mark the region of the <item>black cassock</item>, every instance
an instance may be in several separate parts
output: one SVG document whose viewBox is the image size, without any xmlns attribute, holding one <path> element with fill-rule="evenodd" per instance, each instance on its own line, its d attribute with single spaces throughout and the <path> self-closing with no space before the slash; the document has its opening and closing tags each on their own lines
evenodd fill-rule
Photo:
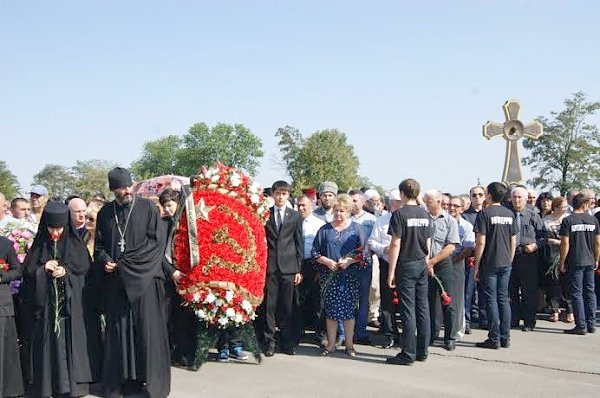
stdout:
<svg viewBox="0 0 600 398">
<path fill-rule="evenodd" d="M 96 381 L 99 371 L 99 339 L 98 330 L 91 325 L 87 325 L 84 314 L 91 298 L 87 293 L 86 277 L 90 269 L 91 260 L 86 247 L 72 224 L 66 225 L 59 241 L 55 244 L 51 241 L 43 215 L 39 229 L 25 263 L 25 272 L 28 277 L 28 300 L 34 319 L 29 338 L 30 342 L 29 363 L 30 369 L 25 370 L 33 382 L 28 395 L 44 397 L 60 395 L 79 396 L 89 394 L 89 384 Z M 66 276 L 55 279 L 45 269 L 46 262 L 55 258 L 66 270 Z"/>
<path fill-rule="evenodd" d="M 23 384 L 17 334 L 15 324 L 15 315 L 12 296 L 9 286 L 10 281 L 21 279 L 22 269 L 18 261 L 11 241 L 4 237 L 0 237 L 0 258 L 6 265 L 8 269 L 4 269 L 0 270 L 0 376 L 0 397 L 5 396 L 18 396 L 23 394 Z"/>
<path fill-rule="evenodd" d="M 110 261 L 118 263 L 116 270 L 110 273 L 104 272 L 101 283 L 102 306 L 106 315 L 106 342 L 104 361 L 104 384 L 108 394 L 114 394 L 126 384 L 134 383 L 144 388 L 150 397 L 167 397 L 170 391 L 170 362 L 168 336 L 164 308 L 165 299 L 164 282 L 165 278 L 162 268 L 164 253 L 164 238 L 161 234 L 162 230 L 159 226 L 160 219 L 155 204 L 149 200 L 136 197 L 132 204 L 120 205 L 113 201 L 104 206 L 98 214 L 95 247 L 95 266 L 102 271 L 106 262 Z M 122 252 L 120 242 L 124 239 L 124 251 Z"/>
</svg>

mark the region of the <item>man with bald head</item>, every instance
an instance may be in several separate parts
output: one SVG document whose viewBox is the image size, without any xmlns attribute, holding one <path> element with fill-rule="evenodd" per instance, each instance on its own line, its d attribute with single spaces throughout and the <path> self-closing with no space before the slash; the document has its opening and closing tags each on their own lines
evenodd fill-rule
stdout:
<svg viewBox="0 0 600 398">
<path fill-rule="evenodd" d="M 15 220 L 8 212 L 8 208 L 6 198 L 4 194 L 0 192 L 0 228 L 1 228 L 5 227 L 8 223 Z"/>
<path fill-rule="evenodd" d="M 68 207 L 71 215 L 71 219 L 80 236 L 83 237 L 86 231 L 86 217 L 87 207 L 86 202 L 82 199 L 78 197 L 73 197 L 68 203 Z"/>
<path fill-rule="evenodd" d="M 525 321 L 521 331 L 533 331 L 536 322 L 537 296 L 537 290 L 539 282 L 539 271 L 537 250 L 544 244 L 543 223 L 540 217 L 531 207 L 527 205 L 528 191 L 522 187 L 515 187 L 511 194 L 511 202 L 509 208 L 514 212 L 517 233 L 516 238 L 516 249 L 512 267 L 509 285 L 511 308 L 511 327 L 518 327 L 521 320 Z"/>
</svg>

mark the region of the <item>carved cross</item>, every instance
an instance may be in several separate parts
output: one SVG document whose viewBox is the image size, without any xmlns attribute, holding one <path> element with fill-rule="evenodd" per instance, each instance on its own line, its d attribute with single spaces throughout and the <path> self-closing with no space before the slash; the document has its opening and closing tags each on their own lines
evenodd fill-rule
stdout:
<svg viewBox="0 0 600 398">
<path fill-rule="evenodd" d="M 504 123 L 500 123 L 489 121 L 483 125 L 483 136 L 489 139 L 501 135 L 506 141 L 506 151 L 504 168 L 502 178 L 502 182 L 508 185 L 515 184 L 521 184 L 523 179 L 519 151 L 518 140 L 523 136 L 533 139 L 538 139 L 543 133 L 543 127 L 541 123 L 536 121 L 524 124 L 519 120 L 520 109 L 521 107 L 519 102 L 513 99 L 505 102 L 503 109 L 506 120 Z"/>
</svg>

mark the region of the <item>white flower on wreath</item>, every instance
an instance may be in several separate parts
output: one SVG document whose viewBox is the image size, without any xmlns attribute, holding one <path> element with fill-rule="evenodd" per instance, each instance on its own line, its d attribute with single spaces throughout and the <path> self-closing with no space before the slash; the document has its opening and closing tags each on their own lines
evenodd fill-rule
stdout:
<svg viewBox="0 0 600 398">
<path fill-rule="evenodd" d="M 230 177 L 229 180 L 231 186 L 236 187 L 240 185 L 242 181 L 242 177 L 239 173 L 235 172 L 233 172 Z"/>
<path fill-rule="evenodd" d="M 242 314 L 238 313 L 235 314 L 234 322 L 237 324 L 241 324 L 243 322 L 243 318 Z"/>
<path fill-rule="evenodd" d="M 225 315 L 230 318 L 231 318 L 235 317 L 236 313 L 234 309 L 232 308 L 227 308 Z"/>
<path fill-rule="evenodd" d="M 227 317 L 220 317 L 218 320 L 219 325 L 224 326 L 226 326 L 228 324 L 229 320 L 228 321 Z"/>
<path fill-rule="evenodd" d="M 261 191 L 261 187 L 260 186 L 257 182 L 253 181 L 250 185 L 249 188 L 249 192 L 252 194 L 257 194 Z"/>
<path fill-rule="evenodd" d="M 200 302 L 201 296 L 199 292 L 195 292 L 192 297 L 192 302 L 196 303 Z"/>
<path fill-rule="evenodd" d="M 227 303 L 230 303 L 233 299 L 234 295 L 233 291 L 229 290 L 227 290 L 225 294 L 225 299 Z"/>
<path fill-rule="evenodd" d="M 206 317 L 206 312 L 202 309 L 200 309 L 195 311 L 196 316 L 200 319 L 205 319 Z"/>
<path fill-rule="evenodd" d="M 216 299 L 216 297 L 211 291 L 206 297 L 204 301 L 209 304 L 214 302 Z"/>
<path fill-rule="evenodd" d="M 251 195 L 250 198 L 251 203 L 256 204 L 258 204 L 260 200 L 260 196 L 256 193 L 255 193 Z"/>
<path fill-rule="evenodd" d="M 219 298 L 217 300 L 216 298 L 215 305 L 216 307 L 220 307 L 226 302 L 223 299 Z"/>
<path fill-rule="evenodd" d="M 241 304 L 241 308 L 245 311 L 247 312 L 245 313 L 250 313 L 252 310 L 253 309 L 252 306 L 249 301 L 245 300 L 243 300 Z"/>
</svg>

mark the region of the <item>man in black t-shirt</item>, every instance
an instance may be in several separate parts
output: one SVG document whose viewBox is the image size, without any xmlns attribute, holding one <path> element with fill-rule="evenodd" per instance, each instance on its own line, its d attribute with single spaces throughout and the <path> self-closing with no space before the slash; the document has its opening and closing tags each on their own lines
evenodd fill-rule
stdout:
<svg viewBox="0 0 600 398">
<path fill-rule="evenodd" d="M 430 324 L 428 298 L 428 266 L 426 260 L 429 253 L 432 232 L 430 218 L 427 212 L 416 203 L 420 190 L 419 183 L 413 179 L 406 179 L 401 182 L 399 186 L 401 200 L 403 207 L 393 213 L 390 221 L 389 234 L 392 236 L 388 254 L 389 258 L 388 284 L 391 289 L 396 288 L 400 299 L 400 317 L 402 321 L 402 352 L 396 356 L 387 359 L 387 364 L 404 365 L 410 365 L 415 361 L 426 361 L 428 354 L 428 348 L 430 337 Z"/>
<path fill-rule="evenodd" d="M 561 238 L 560 253 L 560 272 L 568 272 L 569 280 L 569 286 L 576 326 L 572 329 L 564 331 L 568 334 L 584 335 L 595 332 L 595 323 L 596 301 L 594 281 L 594 270 L 598 268 L 600 257 L 600 226 L 598 220 L 587 213 L 589 201 L 585 194 L 579 193 L 573 199 L 573 213 L 562 221 L 559 233 Z"/>
<path fill-rule="evenodd" d="M 505 196 L 508 188 L 499 182 L 494 182 L 487 186 L 486 200 L 492 204 L 478 214 L 474 228 L 476 235 L 475 262 L 475 276 L 477 280 L 482 279 L 486 299 L 489 331 L 487 340 L 476 344 L 478 347 L 496 349 L 500 347 L 508 348 L 510 344 L 510 325 L 511 311 L 508 296 L 508 287 L 512 263 L 514 258 L 516 242 L 516 225 L 513 212 L 501 205 L 501 201 Z"/>
</svg>

